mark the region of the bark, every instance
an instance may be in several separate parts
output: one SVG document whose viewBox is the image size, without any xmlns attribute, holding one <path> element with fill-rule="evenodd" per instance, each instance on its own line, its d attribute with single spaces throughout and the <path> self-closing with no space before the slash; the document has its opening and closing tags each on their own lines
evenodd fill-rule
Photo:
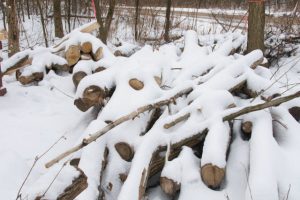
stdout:
<svg viewBox="0 0 300 200">
<path fill-rule="evenodd" d="M 103 47 L 98 47 L 98 49 L 94 52 L 93 50 L 92 55 L 92 57 L 94 61 L 98 61 L 103 58 Z"/>
<path fill-rule="evenodd" d="M 124 122 L 131 120 L 137 117 L 141 114 L 147 111 L 148 111 L 168 105 L 174 102 L 174 100 L 185 95 L 189 94 L 192 90 L 192 88 L 187 88 L 177 93 L 169 99 L 162 100 L 158 102 L 144 106 L 139 108 L 135 111 L 125 116 L 119 118 L 113 122 L 109 123 L 109 124 L 99 131 L 95 133 L 88 138 L 84 139 L 80 144 L 66 151 L 47 163 L 45 164 L 46 168 L 48 168 L 67 156 L 81 149 L 85 146 L 95 141 L 100 137 L 109 131 L 113 128 L 123 123 Z"/>
<path fill-rule="evenodd" d="M 3 72 L 4 75 L 11 74 L 15 72 L 17 70 L 21 69 L 27 65 L 31 64 L 32 63 L 32 59 L 28 57 L 30 56 L 28 55 L 24 55 L 22 56 L 17 58 L 16 62 L 12 64 L 12 65 L 8 67 L 6 71 Z"/>
<path fill-rule="evenodd" d="M 171 23 L 170 15 L 171 17 L 171 10 L 172 0 L 167 0 L 166 11 L 165 29 L 164 39 L 166 42 L 170 42 L 170 37 L 169 35 Z"/>
<path fill-rule="evenodd" d="M 80 174 L 77 178 L 73 180 L 71 185 L 66 188 L 63 193 L 58 196 L 57 200 L 71 200 L 75 199 L 78 195 L 88 187 L 87 178 L 83 171 L 78 168 L 77 169 L 80 173 Z"/>
<path fill-rule="evenodd" d="M 299 121 L 300 119 L 300 107 L 293 107 L 289 109 L 289 113 L 294 117 L 296 121 Z"/>
<path fill-rule="evenodd" d="M 0 5 L 2 12 L 2 14 L 3 18 L 2 16 L 3 22 L 3 26 L 5 30 L 7 30 L 6 25 L 6 12 L 5 7 L 2 1 L 1 0 Z"/>
<path fill-rule="evenodd" d="M 19 46 L 19 33 L 18 20 L 16 10 L 16 1 L 14 0 L 6 0 L 7 10 L 6 9 L 7 14 L 8 32 L 8 46 L 9 54 L 8 52 L 9 57 L 20 51 Z"/>
<path fill-rule="evenodd" d="M 82 71 L 80 71 L 75 73 L 74 72 L 72 79 L 75 87 L 77 88 L 78 85 L 82 79 L 86 76 L 88 75 L 84 72 Z"/>
<path fill-rule="evenodd" d="M 40 0 L 36 0 L 37 2 L 38 7 L 40 14 L 40 18 L 42 26 L 43 33 L 45 42 L 45 46 L 47 47 L 49 46 L 48 43 L 47 34 L 45 22 L 43 11 L 42 6 Z"/>
<path fill-rule="evenodd" d="M 75 152 L 81 149 L 87 145 L 95 141 L 100 137 L 109 131 L 113 128 L 125 122 L 135 118 L 141 114 L 147 111 L 153 110 L 153 109 L 168 105 L 172 103 L 178 98 L 188 94 L 194 89 L 188 88 L 183 90 L 182 90 L 170 98 L 151 104 L 146 105 L 139 108 L 135 111 L 124 116 L 119 118 L 116 120 L 110 123 L 105 127 L 99 131 L 93 134 L 89 137 L 84 139 L 80 144 L 64 152 L 52 160 L 45 164 L 46 168 L 50 167 L 62 159 Z M 290 95 L 286 96 L 271 100 L 271 101 L 255 105 L 242 108 L 233 108 L 234 110 L 233 112 L 223 117 L 223 121 L 229 121 L 248 113 L 260 110 L 274 106 L 277 106 L 283 103 L 291 100 L 300 97 L 300 91 Z M 192 142 L 201 135 L 199 133 L 189 138 L 185 138 L 181 141 L 175 144 L 175 145 L 180 147 L 184 145 L 189 142 L 193 143 Z M 164 160 L 161 161 L 164 162 Z"/>
<path fill-rule="evenodd" d="M 138 30 L 139 16 L 139 8 L 140 0 L 135 0 L 135 29 L 134 27 L 135 31 L 134 29 L 135 33 L 135 39 L 137 42 L 138 38 Z"/>
<path fill-rule="evenodd" d="M 249 2 L 249 8 L 248 27 L 248 34 L 247 47 L 247 51 L 248 53 L 256 49 L 261 49 L 264 53 L 265 48 L 264 43 L 264 37 L 265 17 L 265 5 L 264 1 L 259 1 L 261 2 Z"/>
<path fill-rule="evenodd" d="M 109 5 L 107 14 L 105 18 L 105 20 L 101 17 L 105 14 L 102 13 L 102 8 L 100 8 L 100 0 L 95 0 L 96 16 L 97 21 L 99 24 L 100 25 L 99 30 L 100 34 L 99 37 L 103 43 L 107 43 L 108 34 L 110 29 L 111 23 L 112 22 L 115 8 L 116 0 L 109 0 Z"/>
<path fill-rule="evenodd" d="M 36 81 L 40 81 L 43 80 L 44 74 L 43 72 L 36 72 L 28 76 L 23 76 L 21 75 L 18 79 L 19 82 L 23 85 L 27 85 Z"/>
<path fill-rule="evenodd" d="M 61 1 L 59 0 L 53 0 L 53 10 L 54 20 L 55 36 L 56 37 L 62 38 L 64 35 L 63 31 L 63 27 L 61 13 Z"/>
</svg>

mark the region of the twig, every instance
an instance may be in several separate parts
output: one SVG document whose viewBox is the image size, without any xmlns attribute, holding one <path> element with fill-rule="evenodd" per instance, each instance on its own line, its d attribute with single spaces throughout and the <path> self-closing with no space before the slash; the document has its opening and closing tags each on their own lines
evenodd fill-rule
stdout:
<svg viewBox="0 0 300 200">
<path fill-rule="evenodd" d="M 67 161 L 62 165 L 60 169 L 55 176 L 45 191 L 41 197 L 40 195 L 40 198 L 44 197 L 54 182 L 57 178 L 59 174 L 60 174 L 62 170 L 66 165 L 69 161 L 70 160 Z"/>
<path fill-rule="evenodd" d="M 190 117 L 190 113 L 188 113 L 184 115 L 177 118 L 173 121 L 169 123 L 164 124 L 164 128 L 167 129 L 168 129 L 185 120 L 189 118 Z"/>
<path fill-rule="evenodd" d="M 22 184 L 18 191 L 16 199 L 17 200 L 20 198 L 21 200 L 21 191 L 30 175 L 37 162 L 46 154 L 62 139 L 66 139 L 65 134 L 62 136 L 56 141 L 43 153 L 39 156 L 36 156 L 34 162 L 26 176 L 23 182 L 22 183 Z"/>
<path fill-rule="evenodd" d="M 17 200 L 20 198 L 21 200 L 21 194 L 22 196 L 21 191 L 22 189 L 25 184 L 25 183 L 29 177 L 29 176 L 31 173 L 34 167 L 39 159 L 39 158 L 40 157 L 36 156 L 34 161 L 31 167 L 24 180 L 22 183 L 22 184 L 18 191 L 16 199 Z"/>
</svg>

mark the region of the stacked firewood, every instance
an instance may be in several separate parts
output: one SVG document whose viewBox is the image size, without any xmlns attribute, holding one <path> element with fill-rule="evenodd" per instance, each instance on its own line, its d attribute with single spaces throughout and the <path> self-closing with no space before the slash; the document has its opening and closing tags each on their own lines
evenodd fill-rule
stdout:
<svg viewBox="0 0 300 200">
<path fill-rule="evenodd" d="M 102 54 L 92 55 L 100 49 L 93 47 L 94 43 L 82 42 L 75 44 L 69 41 L 66 46 L 66 59 L 69 67 L 75 65 L 73 79 L 77 90 L 74 103 L 78 109 L 85 112 L 91 109 L 99 111 L 98 118 L 90 123 L 79 143 L 46 164 L 50 175 L 54 166 L 61 165 L 60 161 L 65 159 L 66 166 L 73 169 L 65 174 L 72 174 L 73 181 L 60 182 L 60 194 L 56 195 L 58 199 L 100 199 L 141 200 L 154 187 L 159 187 L 171 199 L 181 192 L 185 185 L 202 182 L 209 191 L 220 190 L 226 186 L 225 180 L 228 175 L 228 158 L 231 154 L 232 139 L 241 137 L 247 142 L 251 138 L 257 140 L 262 133 L 258 130 L 262 123 L 267 127 L 264 142 L 273 139 L 272 127 L 278 118 L 287 115 L 288 111 L 300 105 L 296 102 L 291 103 L 288 108 L 279 106 L 283 103 L 300 97 L 299 91 L 281 96 L 282 91 L 279 86 L 271 82 L 268 69 L 261 66 L 264 61 L 263 53 L 258 50 L 245 55 L 235 53 L 243 44 L 244 40 L 237 35 L 228 37 L 213 46 L 200 47 L 197 34 L 190 30 L 185 35 L 183 52 L 179 55 L 176 46 L 168 44 L 155 51 L 150 47 L 146 46 L 128 58 L 113 59 L 113 61 L 101 62 Z M 264 159 L 256 159 L 256 155 L 252 153 L 253 158 L 262 165 L 269 160 L 269 155 L 263 153 Z M 29 191 L 30 196 L 40 198 L 41 191 Z M 251 169 L 257 163 L 250 163 L 245 169 Z M 250 171 L 249 178 L 256 179 L 254 172 Z M 254 141 L 251 147 L 260 148 Z M 288 127 L 289 119 L 283 118 Z M 269 108 L 278 105 L 278 110 Z M 272 83 L 272 88 L 264 91 Z M 261 168 L 260 174 L 266 169 Z M 41 198 L 47 199 L 47 194 Z M 262 148 L 270 148 L 266 145 Z"/>
</svg>

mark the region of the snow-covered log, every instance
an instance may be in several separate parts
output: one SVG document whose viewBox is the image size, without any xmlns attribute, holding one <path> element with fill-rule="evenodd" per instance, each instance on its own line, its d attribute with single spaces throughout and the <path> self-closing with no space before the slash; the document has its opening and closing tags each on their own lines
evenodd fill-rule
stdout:
<svg viewBox="0 0 300 200">
<path fill-rule="evenodd" d="M 277 174 L 275 170 L 266 171 L 267 179 L 258 184 L 257 174 L 261 177 L 267 169 L 275 164 L 271 158 L 273 149 L 277 149 L 276 142 L 281 143 L 287 142 L 283 137 L 294 137 L 294 134 L 281 134 L 293 130 L 291 123 L 297 123 L 288 112 L 293 113 L 294 107 L 300 106 L 296 102 L 300 96 L 299 88 L 285 92 L 279 83 L 273 82 L 271 71 L 261 66 L 263 55 L 260 50 L 244 55 L 237 54 L 246 38 L 238 34 L 228 34 L 224 37 L 220 36 L 211 43 L 206 45 L 202 42 L 203 38 L 192 31 L 185 33 L 183 53 L 173 44 L 164 45 L 155 50 L 147 45 L 128 57 L 114 57 L 108 50 L 106 46 L 82 33 L 73 34 L 56 49 L 68 49 L 72 44 L 80 47 L 80 60 L 73 66 L 73 83 L 77 87 L 74 104 L 83 112 L 93 107 L 99 108 L 92 111 L 97 117 L 80 137 L 72 148 L 63 152 L 57 157 L 46 163 L 46 174 L 73 154 L 76 161 L 70 162 L 80 168 L 87 177 L 88 187 L 75 198 L 79 200 L 96 199 L 140 200 L 147 197 L 154 190 L 160 190 L 158 200 L 166 193 L 170 198 L 187 199 L 197 199 L 201 194 L 212 199 L 225 199 L 227 192 L 230 199 L 234 190 L 238 187 L 241 191 L 234 193 L 232 199 L 250 198 L 250 189 L 246 188 L 248 181 L 255 197 L 282 197 L 282 191 L 287 188 L 285 183 L 277 182 Z M 246 140 L 242 140 L 242 134 L 252 135 Z M 260 134 L 265 123 L 267 127 L 265 134 Z M 262 146 L 266 146 L 266 150 L 259 156 Z M 264 193 L 259 187 L 267 188 L 268 192 Z M 239 178 L 233 177 L 236 169 Z M 94 55 L 97 51 L 101 52 L 98 57 Z M 245 167 L 239 165 L 240 158 Z M 92 58 L 83 59 L 86 54 Z M 291 100 L 296 101 L 286 105 Z M 86 47 L 83 51 L 83 43 Z"/>
</svg>

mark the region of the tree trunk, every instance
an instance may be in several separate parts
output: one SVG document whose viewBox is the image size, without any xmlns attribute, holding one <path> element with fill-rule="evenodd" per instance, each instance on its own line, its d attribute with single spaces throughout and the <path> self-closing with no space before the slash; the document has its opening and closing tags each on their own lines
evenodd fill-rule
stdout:
<svg viewBox="0 0 300 200">
<path fill-rule="evenodd" d="M 45 42 L 45 46 L 48 47 L 48 42 L 46 29 L 44 21 L 44 18 L 42 6 L 40 0 L 37 0 L 38 10 L 39 8 L 41 22 L 42 26 L 43 33 Z"/>
<path fill-rule="evenodd" d="M 16 4 L 15 0 L 8 0 L 6 1 L 7 11 L 8 31 L 8 48 L 9 52 L 8 53 L 9 57 L 20 51 L 19 46 L 19 33 L 18 20 L 16 10 Z"/>
<path fill-rule="evenodd" d="M 117 0 L 110 0 L 109 2 L 109 6 L 108 11 L 105 20 L 105 22 L 102 18 L 103 13 L 101 12 L 102 8 L 100 8 L 100 0 L 95 0 L 96 15 L 97 21 L 98 22 L 100 26 L 99 31 L 100 33 L 99 38 L 100 38 L 102 42 L 106 44 L 107 42 L 108 35 L 113 17 L 116 1 Z"/>
<path fill-rule="evenodd" d="M 248 53 L 256 49 L 260 49 L 264 52 L 265 47 L 264 44 L 264 37 L 265 17 L 265 5 L 264 1 L 257 1 L 253 2 L 249 1 L 249 8 L 248 29 L 248 34 L 247 51 Z"/>
<path fill-rule="evenodd" d="M 139 0 L 135 0 L 135 38 L 136 42 L 138 38 L 138 28 L 139 14 Z"/>
<path fill-rule="evenodd" d="M 172 0 L 167 0 L 166 14 L 165 29 L 164 39 L 166 42 L 170 42 L 170 39 L 169 34 L 171 22 L 170 20 L 171 10 Z"/>
<path fill-rule="evenodd" d="M 61 14 L 61 1 L 59 0 L 53 0 L 53 10 L 54 20 L 55 32 L 55 36 L 61 38 L 64 36 L 63 29 Z"/>
<path fill-rule="evenodd" d="M 0 4 L 2 12 L 3 20 L 3 26 L 5 30 L 7 30 L 6 25 L 6 12 L 5 7 L 2 1 L 1 0 Z"/>
<path fill-rule="evenodd" d="M 30 13 L 29 4 L 29 0 L 26 0 L 26 7 L 28 19 L 30 19 Z"/>
</svg>

